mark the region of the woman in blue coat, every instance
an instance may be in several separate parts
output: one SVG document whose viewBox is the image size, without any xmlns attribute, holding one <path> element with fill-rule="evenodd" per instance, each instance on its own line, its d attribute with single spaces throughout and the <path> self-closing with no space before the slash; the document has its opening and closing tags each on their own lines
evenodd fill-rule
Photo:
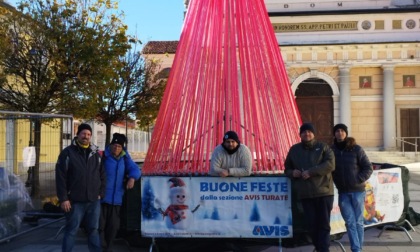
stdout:
<svg viewBox="0 0 420 252">
<path fill-rule="evenodd" d="M 111 143 L 105 150 L 102 159 L 106 177 L 105 195 L 101 202 L 100 234 L 103 251 L 111 251 L 112 244 L 117 234 L 120 224 L 120 210 L 122 203 L 125 190 L 133 188 L 135 182 L 140 176 L 140 170 L 138 165 L 132 160 L 124 146 L 126 139 L 125 134 L 114 133 Z"/>
</svg>

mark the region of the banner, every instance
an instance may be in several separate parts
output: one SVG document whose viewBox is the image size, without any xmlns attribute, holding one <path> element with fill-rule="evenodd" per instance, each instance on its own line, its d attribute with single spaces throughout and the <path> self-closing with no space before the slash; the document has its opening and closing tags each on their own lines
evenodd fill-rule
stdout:
<svg viewBox="0 0 420 252">
<path fill-rule="evenodd" d="M 291 187 L 290 180 L 286 177 L 244 177 L 240 178 L 230 177 L 226 178 L 214 177 L 148 177 L 141 178 L 142 197 L 141 232 L 144 237 L 195 237 L 254 238 L 288 238 L 293 236 L 291 204 Z M 366 195 L 364 217 L 365 227 L 395 222 L 401 217 L 404 207 L 404 198 L 402 187 L 401 168 L 391 168 L 387 169 L 375 170 L 366 184 Z M 335 188 L 334 203 L 330 221 L 332 234 L 347 232 L 338 204 L 338 193 Z"/>
<path fill-rule="evenodd" d="M 144 237 L 205 237 L 214 238 L 218 237 L 263 238 L 281 238 L 292 237 L 291 191 L 290 179 L 286 177 L 243 177 L 239 178 L 231 177 L 226 178 L 214 177 L 147 177 L 141 178 L 142 194 L 142 205 L 141 232 Z"/>
<path fill-rule="evenodd" d="M 364 217 L 364 223 L 365 227 L 378 225 L 386 223 L 390 223 L 398 221 L 402 214 L 404 207 L 404 197 L 402 187 L 401 168 L 391 168 L 389 169 L 374 170 L 370 178 L 366 184 L 366 193 Z M 342 218 L 338 204 L 338 193 L 336 189 L 335 192 L 334 203 L 330 221 L 331 227 L 331 234 L 346 232 L 345 224 Z"/>
</svg>

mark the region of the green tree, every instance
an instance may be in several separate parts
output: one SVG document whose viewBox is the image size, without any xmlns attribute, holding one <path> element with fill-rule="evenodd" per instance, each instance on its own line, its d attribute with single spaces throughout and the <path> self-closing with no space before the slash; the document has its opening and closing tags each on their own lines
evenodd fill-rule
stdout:
<svg viewBox="0 0 420 252">
<path fill-rule="evenodd" d="M 122 16 L 118 11 L 116 2 L 108 0 L 22 0 L 18 7 L 18 11 L 11 11 L 0 20 L 0 102 L 3 108 L 24 112 L 72 114 L 80 118 L 95 118 L 100 108 L 104 107 L 106 100 L 100 100 L 101 95 L 108 89 L 109 80 L 116 77 L 114 68 L 119 66 L 121 56 L 125 55 L 130 46 L 126 34 L 126 27 L 121 20 Z M 39 197 L 39 164 L 41 121 L 37 120 L 34 123 L 35 132 L 34 143 L 37 155 L 33 179 L 32 196 Z"/>
</svg>

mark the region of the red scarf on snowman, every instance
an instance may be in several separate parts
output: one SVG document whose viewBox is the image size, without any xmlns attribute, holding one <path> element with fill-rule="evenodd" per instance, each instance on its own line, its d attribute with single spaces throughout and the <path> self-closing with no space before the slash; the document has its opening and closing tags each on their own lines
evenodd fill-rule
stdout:
<svg viewBox="0 0 420 252">
<path fill-rule="evenodd" d="M 183 219 L 186 219 L 186 216 L 183 214 L 177 213 L 179 212 L 177 211 L 189 209 L 187 205 L 169 205 L 165 212 L 164 211 L 164 216 L 169 216 L 170 219 L 173 225 L 179 222 Z"/>
</svg>

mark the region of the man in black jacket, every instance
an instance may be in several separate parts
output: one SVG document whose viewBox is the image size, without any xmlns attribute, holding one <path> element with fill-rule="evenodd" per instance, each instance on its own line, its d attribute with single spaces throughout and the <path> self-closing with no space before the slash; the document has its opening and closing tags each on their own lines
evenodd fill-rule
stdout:
<svg viewBox="0 0 420 252">
<path fill-rule="evenodd" d="M 100 212 L 100 199 L 104 196 L 105 180 L 105 174 L 101 164 L 101 159 L 98 151 L 98 147 L 90 143 L 92 132 L 90 125 L 86 124 L 81 124 L 78 128 L 77 135 L 70 146 L 66 147 L 60 154 L 56 166 L 56 181 L 57 195 L 60 202 L 61 209 L 65 212 L 66 222 L 62 246 L 62 252 L 73 251 L 75 236 L 82 221 L 84 221 L 85 227 L 88 234 L 88 243 L 89 251 L 101 251 L 101 245 L 98 231 Z"/>
<path fill-rule="evenodd" d="M 348 127 L 344 124 L 338 124 L 333 127 L 334 143 L 332 146 L 335 156 L 335 170 L 333 174 L 334 181 L 339 193 L 339 207 L 347 229 L 352 252 L 361 251 L 364 239 L 364 222 L 363 217 L 365 197 L 366 196 L 365 187 L 365 183 L 369 178 L 373 171 L 372 166 L 367 156 L 361 146 L 357 145 L 354 138 L 348 136 Z"/>
<path fill-rule="evenodd" d="M 324 252 L 329 251 L 330 243 L 330 216 L 333 204 L 334 196 L 334 189 L 332 175 L 334 168 L 334 154 L 327 144 L 320 142 L 315 139 L 315 131 L 314 126 L 310 123 L 304 123 L 300 128 L 300 132 L 301 142 L 292 146 L 289 151 L 285 161 L 285 174 L 292 179 L 293 188 L 298 190 L 298 195 L 303 207 L 307 221 L 315 251 L 319 251 Z"/>
</svg>

